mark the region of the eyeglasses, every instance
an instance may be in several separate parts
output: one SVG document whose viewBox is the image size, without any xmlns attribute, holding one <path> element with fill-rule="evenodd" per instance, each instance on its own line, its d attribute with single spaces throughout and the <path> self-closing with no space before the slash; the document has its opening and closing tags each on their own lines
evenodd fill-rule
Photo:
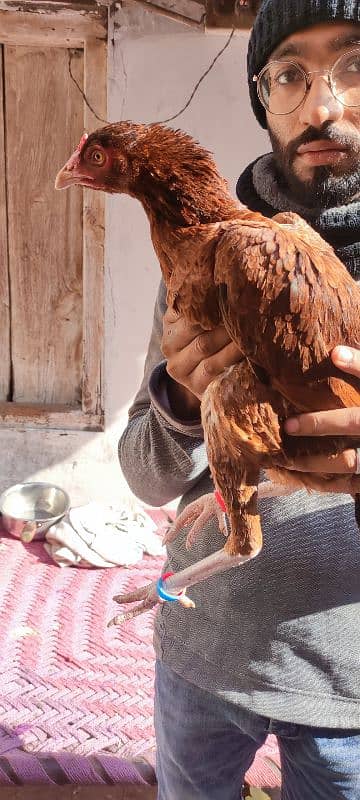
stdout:
<svg viewBox="0 0 360 800">
<path fill-rule="evenodd" d="M 258 75 L 253 77 L 253 81 L 257 83 L 257 91 L 260 102 L 269 113 L 276 115 L 284 115 L 292 113 L 302 104 L 312 84 L 313 76 L 318 75 L 326 77 L 331 91 L 335 99 L 347 107 L 360 107 L 360 47 L 342 54 L 336 61 L 330 70 L 319 70 L 307 72 L 297 63 L 290 61 L 274 61 L 267 64 Z"/>
</svg>

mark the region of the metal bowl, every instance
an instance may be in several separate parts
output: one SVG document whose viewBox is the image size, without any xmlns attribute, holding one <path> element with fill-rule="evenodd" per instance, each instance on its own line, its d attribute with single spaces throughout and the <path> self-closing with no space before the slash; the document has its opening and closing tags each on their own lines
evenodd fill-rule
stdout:
<svg viewBox="0 0 360 800">
<path fill-rule="evenodd" d="M 7 532 L 25 542 L 29 542 L 35 539 L 45 539 L 45 533 L 52 525 L 61 520 L 68 511 L 70 506 L 70 500 L 68 494 L 61 488 L 55 485 L 43 482 L 33 483 L 28 482 L 14 485 L 5 491 L 0 497 L 0 512 L 2 516 L 2 524 Z"/>
</svg>

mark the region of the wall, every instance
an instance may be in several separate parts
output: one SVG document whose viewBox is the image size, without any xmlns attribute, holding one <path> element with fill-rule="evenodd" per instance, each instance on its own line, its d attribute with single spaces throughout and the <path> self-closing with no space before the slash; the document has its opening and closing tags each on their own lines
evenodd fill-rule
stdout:
<svg viewBox="0 0 360 800">
<path fill-rule="evenodd" d="M 126 489 L 117 460 L 117 442 L 127 418 L 127 409 L 140 381 L 152 317 L 153 305 L 160 274 L 150 243 L 147 220 L 139 204 L 125 197 L 109 198 L 107 207 L 106 244 L 106 288 L 105 392 L 106 428 L 104 433 L 66 433 L 32 430 L 0 430 L 1 465 L 0 490 L 22 480 L 48 480 L 56 482 L 69 491 L 73 504 L 95 499 L 108 503 L 115 502 Z M 186 102 L 197 81 L 229 37 L 229 32 L 201 33 L 194 29 L 149 12 L 132 2 L 117 11 L 109 52 L 109 120 L 130 119 L 143 122 L 162 120 L 175 114 Z M 229 46 L 200 86 L 189 108 L 172 124 L 185 129 L 213 152 L 220 169 L 230 182 L 233 192 L 238 174 L 249 161 L 269 148 L 266 137 L 253 118 L 247 95 L 245 66 L 246 60 L 247 33 L 237 31 Z"/>
</svg>

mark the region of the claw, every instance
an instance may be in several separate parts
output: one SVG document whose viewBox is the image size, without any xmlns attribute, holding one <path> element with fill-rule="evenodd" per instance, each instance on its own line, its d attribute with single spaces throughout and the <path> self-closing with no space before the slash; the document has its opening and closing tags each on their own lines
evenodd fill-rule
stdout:
<svg viewBox="0 0 360 800">
<path fill-rule="evenodd" d="M 156 590 L 156 582 L 151 583 L 146 585 L 135 590 L 114 596 L 113 599 L 116 602 L 120 604 L 134 602 L 138 600 L 145 600 L 150 598 L 153 594 L 152 590 L 155 588 Z"/>
<path fill-rule="evenodd" d="M 167 530 L 163 539 L 163 544 L 167 544 L 174 541 L 180 531 L 183 528 L 193 524 L 196 520 L 201 512 L 201 503 L 202 497 L 187 506 L 175 520 L 171 526 Z"/>
<path fill-rule="evenodd" d="M 211 518 L 215 517 L 217 520 L 220 532 L 226 537 L 228 536 L 228 531 L 226 525 L 224 512 L 220 508 L 214 496 L 215 495 L 206 495 L 207 500 L 200 514 L 190 529 L 186 539 L 186 549 L 189 551 L 201 533 L 204 527 Z"/>
<path fill-rule="evenodd" d="M 107 627 L 116 626 L 136 617 L 145 612 L 152 609 L 159 601 L 156 586 L 158 585 L 154 582 L 145 586 L 127 593 L 118 595 L 113 598 L 118 604 L 126 604 L 138 601 L 142 601 L 132 609 L 120 615 L 117 615 L 108 622 Z"/>
<path fill-rule="evenodd" d="M 114 617 L 108 622 L 107 627 L 115 626 L 119 626 L 131 619 L 133 619 L 148 610 L 151 610 L 152 606 L 147 604 L 143 603 L 139 604 L 136 608 L 122 614 L 118 615 Z"/>
<path fill-rule="evenodd" d="M 220 531 L 224 536 L 228 536 L 224 514 L 222 510 L 219 506 L 215 496 L 212 492 L 199 498 L 188 505 L 176 519 L 167 532 L 163 540 L 165 544 L 172 542 L 181 530 L 185 527 L 191 526 L 186 539 L 186 549 L 190 549 L 200 534 L 207 522 L 214 517 L 217 519 Z"/>
<path fill-rule="evenodd" d="M 108 627 L 120 625 L 129 620 L 134 618 L 147 611 L 152 609 L 157 603 L 164 602 L 159 595 L 158 586 L 158 582 L 154 582 L 145 586 L 127 593 L 121 594 L 113 597 L 114 601 L 120 604 L 126 604 L 138 601 L 141 601 L 132 609 L 111 619 L 107 626 Z M 195 604 L 186 594 L 186 588 L 184 588 L 176 598 L 181 605 L 186 608 L 194 608 Z M 173 589 L 168 586 L 169 581 L 164 581 L 163 585 L 166 591 L 170 593 Z"/>
</svg>

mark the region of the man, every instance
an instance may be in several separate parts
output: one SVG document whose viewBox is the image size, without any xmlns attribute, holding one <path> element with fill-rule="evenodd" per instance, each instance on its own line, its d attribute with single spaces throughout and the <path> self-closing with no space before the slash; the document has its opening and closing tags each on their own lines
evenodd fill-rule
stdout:
<svg viewBox="0 0 360 800">
<path fill-rule="evenodd" d="M 282 797 L 291 800 L 359 800 L 360 794 L 360 536 L 354 521 L 354 500 L 343 494 L 309 494 L 301 491 L 289 497 L 264 500 L 261 505 L 264 549 L 254 561 L 191 588 L 196 610 L 187 612 L 177 603 L 163 603 L 156 618 L 155 645 L 157 654 L 155 716 L 158 751 L 159 800 L 236 800 L 245 774 L 269 731 L 277 734 L 282 764 Z M 269 216 L 287 208 L 298 212 L 332 244 L 352 275 L 360 279 L 360 3 L 352 0 L 264 0 L 254 25 L 248 52 L 248 79 L 253 110 L 261 125 L 268 128 L 273 151 L 248 167 L 237 183 L 239 200 Z M 130 412 L 130 420 L 119 446 L 122 469 L 136 495 L 157 506 L 183 494 L 181 507 L 212 489 L 199 417 L 200 398 L 212 378 L 241 357 L 222 327 L 207 334 L 166 308 L 164 286 L 160 287 L 143 383 Z M 300 435 L 360 434 L 360 408 L 304 415 L 286 422 L 289 433 Z M 169 547 L 168 566 L 175 572 L 222 546 L 222 539 L 214 521 L 189 553 L 184 546 L 184 533 Z M 360 473 L 360 453 L 349 448 L 330 464 L 323 456 L 300 460 L 295 468 L 318 472 L 338 472 L 340 490 L 342 473 Z M 338 367 L 360 378 L 360 351 L 341 348 L 341 341 L 331 356 Z M 360 477 L 354 474 L 354 490 L 360 491 Z"/>
</svg>

